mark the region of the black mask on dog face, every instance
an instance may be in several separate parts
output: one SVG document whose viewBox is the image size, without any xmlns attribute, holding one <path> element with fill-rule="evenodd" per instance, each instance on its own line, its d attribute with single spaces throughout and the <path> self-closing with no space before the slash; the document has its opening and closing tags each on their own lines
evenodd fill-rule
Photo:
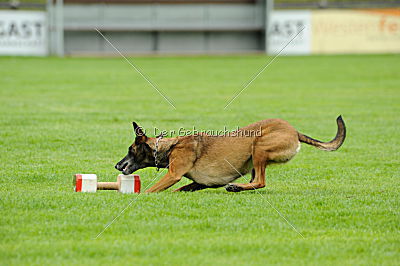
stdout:
<svg viewBox="0 0 400 266">
<path fill-rule="evenodd" d="M 143 130 L 143 129 L 134 122 L 132 122 L 135 134 L 135 140 L 133 144 L 129 146 L 127 155 L 120 161 L 114 167 L 121 172 L 126 175 L 130 174 L 140 169 L 148 167 L 155 166 L 154 158 L 152 149 L 150 147 L 146 142 L 148 139 Z"/>
</svg>

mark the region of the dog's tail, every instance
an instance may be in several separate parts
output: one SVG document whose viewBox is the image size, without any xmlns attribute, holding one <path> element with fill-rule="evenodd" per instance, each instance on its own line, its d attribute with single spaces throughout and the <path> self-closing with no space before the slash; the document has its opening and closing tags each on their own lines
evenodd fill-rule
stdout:
<svg viewBox="0 0 400 266">
<path fill-rule="evenodd" d="M 327 151 L 334 151 L 338 149 L 343 143 L 345 139 L 346 135 L 346 129 L 345 124 L 341 116 L 338 116 L 336 122 L 337 120 L 337 127 L 338 125 L 337 133 L 334 139 L 328 142 L 322 142 L 302 134 L 298 132 L 298 135 L 299 141 L 316 147 L 319 149 Z"/>
</svg>

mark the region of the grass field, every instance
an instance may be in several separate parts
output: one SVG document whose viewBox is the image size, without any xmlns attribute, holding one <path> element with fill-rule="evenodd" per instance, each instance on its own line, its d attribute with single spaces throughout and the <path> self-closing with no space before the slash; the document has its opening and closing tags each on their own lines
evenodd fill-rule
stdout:
<svg viewBox="0 0 400 266">
<path fill-rule="evenodd" d="M 176 111 L 121 58 L 0 58 L 0 242 L 0 264 L 93 264 L 191 264 L 195 265 L 214 264 L 275 264 L 356 265 L 375 264 L 398 265 L 400 260 L 399 174 L 400 86 L 400 55 L 280 57 L 224 111 L 223 106 L 270 58 L 259 56 L 140 57 L 133 60 L 163 91 L 175 103 Z M 112 191 L 103 191 L 93 194 L 81 194 L 72 192 L 72 175 L 76 173 L 96 173 L 103 180 L 114 181 L 118 173 L 112 166 L 124 156 L 133 139 L 131 121 L 137 121 L 152 136 L 153 127 L 168 130 L 183 128 L 214 129 L 233 128 L 266 118 L 278 117 L 287 120 L 301 132 L 322 140 L 330 140 L 336 132 L 335 118 L 341 113 L 348 127 L 348 136 L 342 148 L 336 152 L 325 152 L 303 144 L 301 151 L 289 164 L 267 167 L 267 187 L 256 192 L 227 193 L 223 188 L 190 193 L 173 193 L 169 190 L 158 194 L 122 195 Z M 153 169 L 139 170 L 144 188 L 159 174 Z M 113 218 L 133 199 L 132 203 L 121 216 L 98 237 L 94 239 Z M 276 211 L 275 207 L 304 237 L 300 236 Z M 175 188 L 189 182 L 183 179 Z"/>
</svg>

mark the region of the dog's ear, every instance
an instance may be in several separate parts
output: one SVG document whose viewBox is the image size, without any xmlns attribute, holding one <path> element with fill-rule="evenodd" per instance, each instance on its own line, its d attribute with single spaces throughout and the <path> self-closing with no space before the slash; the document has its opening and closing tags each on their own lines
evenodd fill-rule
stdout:
<svg viewBox="0 0 400 266">
<path fill-rule="evenodd" d="M 142 143 L 146 141 L 147 137 L 145 134 L 144 130 L 139 126 L 138 126 L 136 122 L 132 122 L 134 130 L 135 136 L 136 134 L 135 143 Z"/>
</svg>

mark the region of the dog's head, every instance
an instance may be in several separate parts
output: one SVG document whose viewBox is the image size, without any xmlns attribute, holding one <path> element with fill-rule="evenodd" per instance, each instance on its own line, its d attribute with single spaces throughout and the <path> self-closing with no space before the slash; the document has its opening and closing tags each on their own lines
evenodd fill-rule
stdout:
<svg viewBox="0 0 400 266">
<path fill-rule="evenodd" d="M 145 134 L 140 126 L 139 126 L 134 122 L 132 122 L 135 134 L 135 140 L 132 145 L 128 149 L 128 154 L 120 161 L 114 167 L 121 172 L 126 175 L 130 174 L 140 169 L 152 166 L 155 166 L 153 151 L 150 146 L 146 143 L 148 138 Z"/>
</svg>

